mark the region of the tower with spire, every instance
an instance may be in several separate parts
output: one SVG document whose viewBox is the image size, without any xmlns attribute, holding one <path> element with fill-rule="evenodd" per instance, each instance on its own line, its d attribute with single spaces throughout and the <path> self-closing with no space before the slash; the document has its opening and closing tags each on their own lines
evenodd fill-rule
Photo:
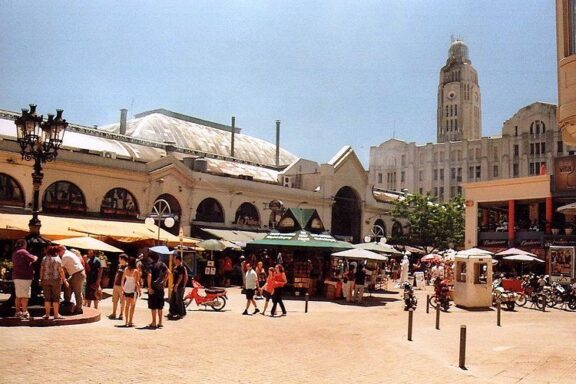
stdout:
<svg viewBox="0 0 576 384">
<path fill-rule="evenodd" d="M 482 137 L 481 110 L 481 97 L 477 73 L 470 61 L 468 47 L 461 39 L 453 38 L 449 50 L 449 54 L 445 65 L 440 72 L 438 92 L 437 127 L 437 143 L 453 141 L 474 140 Z"/>
</svg>

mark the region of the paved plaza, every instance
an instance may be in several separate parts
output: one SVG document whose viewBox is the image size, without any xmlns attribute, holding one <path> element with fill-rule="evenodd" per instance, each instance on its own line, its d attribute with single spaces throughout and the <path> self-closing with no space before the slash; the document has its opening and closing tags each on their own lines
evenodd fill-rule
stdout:
<svg viewBox="0 0 576 384">
<path fill-rule="evenodd" d="M 324 301 L 310 301 L 308 313 L 304 313 L 304 301 L 286 299 L 287 317 L 241 316 L 245 302 L 236 287 L 229 290 L 230 301 L 223 312 L 201 309 L 192 304 L 185 319 L 178 321 L 164 321 L 164 328 L 156 330 L 142 329 L 150 320 L 145 300 L 139 301 L 135 317 L 136 328 L 120 328 L 122 322 L 107 319 L 111 306 L 111 297 L 101 302 L 102 320 L 96 323 L 61 327 L 22 327 L 0 328 L 0 343 L 3 348 L 0 383 L 156 383 L 391 383 L 576 383 L 576 314 L 553 308 L 545 313 L 522 307 L 513 313 L 502 311 L 502 327 L 496 327 L 496 311 L 470 312 L 452 307 L 450 313 L 441 315 L 441 330 L 435 330 L 435 312 L 425 313 L 425 296 L 429 291 L 417 291 L 420 305 L 415 312 L 413 342 L 407 340 L 407 316 L 398 292 L 378 293 L 367 299 L 366 305 L 360 306 Z M 459 333 L 461 324 L 468 325 L 466 371 L 458 368 Z"/>
</svg>

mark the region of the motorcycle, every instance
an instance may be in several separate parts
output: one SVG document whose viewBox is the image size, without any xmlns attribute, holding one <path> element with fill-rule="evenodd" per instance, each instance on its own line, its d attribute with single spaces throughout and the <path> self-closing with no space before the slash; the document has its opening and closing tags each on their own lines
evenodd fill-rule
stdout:
<svg viewBox="0 0 576 384">
<path fill-rule="evenodd" d="M 192 289 L 184 298 L 184 303 L 186 308 L 194 301 L 198 306 L 202 305 L 206 308 L 209 305 L 213 310 L 217 311 L 221 311 L 225 306 L 228 298 L 227 297 L 226 290 L 222 288 L 207 288 L 203 287 L 200 283 L 193 279 L 192 282 Z M 203 289 L 204 294 L 199 293 Z"/>
<path fill-rule="evenodd" d="M 502 279 L 496 279 L 493 283 L 493 305 L 499 303 L 506 306 L 509 311 L 513 311 L 515 307 L 517 297 L 515 293 L 511 291 L 507 291 L 501 286 L 502 282 Z"/>
<path fill-rule="evenodd" d="M 410 309 L 415 309 L 417 305 L 417 298 L 415 297 L 413 288 L 411 284 L 407 282 L 406 281 L 403 285 L 403 297 L 405 305 L 404 310 L 407 311 Z"/>
</svg>

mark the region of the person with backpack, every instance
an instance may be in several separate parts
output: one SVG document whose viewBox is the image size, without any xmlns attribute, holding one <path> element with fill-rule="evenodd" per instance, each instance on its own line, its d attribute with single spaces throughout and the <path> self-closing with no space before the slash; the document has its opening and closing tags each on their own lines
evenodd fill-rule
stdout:
<svg viewBox="0 0 576 384">
<path fill-rule="evenodd" d="M 156 252 L 151 252 L 150 257 L 153 262 L 150 269 L 150 272 L 147 277 L 148 297 L 148 307 L 151 311 L 152 321 L 147 327 L 153 329 L 158 328 L 162 328 L 164 297 L 165 285 L 168 278 L 168 269 L 165 263 L 159 260 L 159 256 Z"/>
</svg>

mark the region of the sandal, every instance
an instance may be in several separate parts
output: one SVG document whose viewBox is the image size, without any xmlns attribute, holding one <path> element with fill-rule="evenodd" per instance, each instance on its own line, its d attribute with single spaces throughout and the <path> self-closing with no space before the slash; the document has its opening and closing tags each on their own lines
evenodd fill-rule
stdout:
<svg viewBox="0 0 576 384">
<path fill-rule="evenodd" d="M 61 316 L 56 317 L 55 315 L 54 320 L 60 320 L 65 318 Z"/>
<path fill-rule="evenodd" d="M 42 319 L 45 320 L 49 320 L 50 318 L 50 316 L 49 315 L 46 315 L 42 316 Z"/>
</svg>

